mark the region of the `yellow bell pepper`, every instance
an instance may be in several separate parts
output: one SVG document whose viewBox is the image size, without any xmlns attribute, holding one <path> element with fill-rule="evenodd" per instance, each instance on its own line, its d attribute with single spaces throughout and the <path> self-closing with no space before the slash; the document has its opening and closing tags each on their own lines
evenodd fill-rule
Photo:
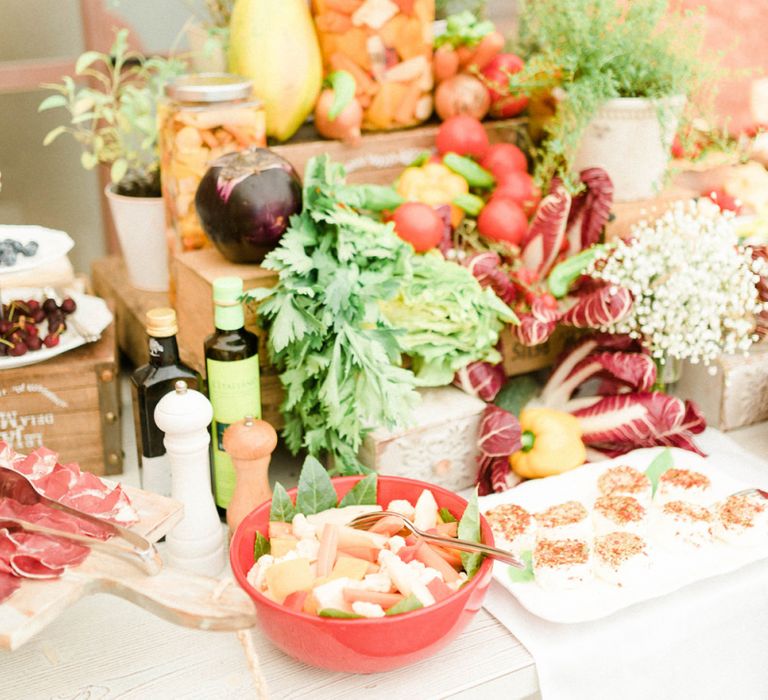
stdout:
<svg viewBox="0 0 768 700">
<path fill-rule="evenodd" d="M 427 163 L 422 166 L 414 166 L 406 168 L 401 175 L 397 183 L 396 190 L 406 201 L 417 201 L 435 207 L 445 205 L 450 206 L 451 214 L 451 224 L 455 227 L 461 223 L 464 215 L 464 211 L 452 203 L 456 197 L 469 192 L 469 185 L 463 177 L 455 173 L 441 163 Z"/>
<path fill-rule="evenodd" d="M 524 478 L 536 478 L 549 476 L 565 472 L 583 464 L 586 458 L 586 450 L 581 438 L 582 433 L 577 419 L 568 413 L 546 408 L 527 408 L 520 413 L 520 422 L 522 433 L 522 449 L 512 454 L 509 459 L 512 470 Z"/>
</svg>

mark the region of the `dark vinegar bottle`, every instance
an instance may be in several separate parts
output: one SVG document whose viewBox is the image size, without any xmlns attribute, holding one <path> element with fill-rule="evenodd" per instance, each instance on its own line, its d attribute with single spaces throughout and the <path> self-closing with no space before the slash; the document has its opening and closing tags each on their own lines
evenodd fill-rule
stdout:
<svg viewBox="0 0 768 700">
<path fill-rule="evenodd" d="M 258 336 L 244 329 L 244 313 L 241 298 L 243 291 L 243 281 L 237 277 L 222 277 L 213 281 L 214 318 L 215 332 L 204 341 L 208 395 L 213 407 L 212 437 L 211 441 L 212 457 L 212 484 L 217 507 L 222 515 L 231 500 L 235 482 L 235 471 L 231 460 L 223 448 L 223 433 L 229 425 L 242 419 L 246 416 L 261 417 L 258 342 Z"/>
<path fill-rule="evenodd" d="M 136 369 L 131 378 L 134 415 L 142 488 L 166 496 L 171 496 L 171 470 L 163 441 L 164 433 L 157 426 L 154 419 L 155 408 L 162 397 L 173 390 L 176 380 L 183 379 L 190 388 L 198 388 L 198 375 L 180 361 L 176 335 L 178 329 L 175 310 L 169 308 L 155 308 L 146 313 L 146 327 L 149 349 L 149 363 Z"/>
</svg>

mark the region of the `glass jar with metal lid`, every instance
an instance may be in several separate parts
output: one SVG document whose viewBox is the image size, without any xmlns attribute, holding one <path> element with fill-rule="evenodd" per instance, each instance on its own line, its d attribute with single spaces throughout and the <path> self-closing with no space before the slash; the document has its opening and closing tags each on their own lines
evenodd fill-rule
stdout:
<svg viewBox="0 0 768 700">
<path fill-rule="evenodd" d="M 261 102 L 252 95 L 252 81 L 239 76 L 223 73 L 200 73 L 181 76 L 165 85 L 166 99 L 158 107 L 162 187 L 169 227 L 174 234 L 170 237 L 171 253 L 197 249 L 208 244 L 195 210 L 194 199 L 197 187 L 211 162 L 223 154 L 253 146 L 266 146 L 265 115 Z"/>
</svg>

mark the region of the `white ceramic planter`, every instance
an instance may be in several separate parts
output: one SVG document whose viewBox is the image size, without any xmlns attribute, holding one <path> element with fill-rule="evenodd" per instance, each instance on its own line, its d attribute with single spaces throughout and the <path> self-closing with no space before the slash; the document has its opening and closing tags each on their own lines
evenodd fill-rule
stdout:
<svg viewBox="0 0 768 700">
<path fill-rule="evenodd" d="M 662 187 L 664 174 L 670 159 L 670 150 L 686 98 L 678 96 L 658 101 L 641 98 L 617 98 L 606 101 L 586 128 L 582 140 L 581 146 L 574 161 L 574 173 L 589 167 L 601 167 L 607 171 L 614 183 L 614 200 L 619 201 L 631 201 L 650 198 L 656 195 Z"/>
<path fill-rule="evenodd" d="M 147 291 L 167 291 L 169 287 L 168 252 L 165 229 L 165 211 L 162 197 L 131 197 L 112 193 L 110 184 L 104 191 L 107 197 L 131 284 L 136 288 Z"/>
</svg>

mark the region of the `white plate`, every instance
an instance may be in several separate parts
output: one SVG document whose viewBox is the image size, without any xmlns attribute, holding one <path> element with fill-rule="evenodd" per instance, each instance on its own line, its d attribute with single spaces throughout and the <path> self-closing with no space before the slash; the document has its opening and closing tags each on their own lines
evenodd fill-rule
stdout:
<svg viewBox="0 0 768 700">
<path fill-rule="evenodd" d="M 88 332 L 100 335 L 109 325 L 114 317 L 105 302 L 101 298 L 72 292 L 71 295 L 77 305 L 75 313 L 67 317 L 67 329 L 61 334 L 59 344 L 51 348 L 42 347 L 39 351 L 32 351 L 18 357 L 8 356 L 0 356 L 0 370 L 18 368 L 42 362 L 85 344 L 85 340 L 75 329 L 71 319 L 76 319 Z M 35 299 L 42 300 L 45 296 L 41 289 L 31 288 L 12 288 L 2 290 L 2 299 L 4 303 L 17 299 Z M 41 330 L 43 337 L 47 331 L 47 323 L 43 321 Z"/>
<path fill-rule="evenodd" d="M 11 273 L 26 271 L 55 261 L 66 255 L 74 245 L 72 238 L 65 232 L 37 226 L 9 225 L 0 225 L 0 241 L 10 238 L 25 244 L 32 240 L 38 241 L 38 249 L 34 256 L 27 257 L 19 254 L 14 266 L 0 266 L 0 276 Z"/>
<path fill-rule="evenodd" d="M 494 563 L 494 578 L 517 598 L 526 609 L 543 619 L 560 623 L 575 623 L 602 618 L 636 603 L 665 595 L 700 580 L 734 571 L 755 561 L 768 557 L 768 536 L 764 546 L 748 548 L 717 542 L 700 549 L 668 549 L 654 539 L 652 529 L 648 541 L 653 562 L 644 581 L 635 587 L 618 587 L 597 579 L 587 580 L 577 589 L 562 591 L 545 591 L 535 581 L 522 583 L 511 581 L 508 577 L 508 566 L 498 562 Z M 554 477 L 528 481 L 509 491 L 480 498 L 480 509 L 483 513 L 499 503 L 515 503 L 534 513 L 568 500 L 580 501 L 590 510 L 599 493 L 596 484 L 599 475 L 611 466 L 626 464 L 643 471 L 664 448 L 640 449 L 613 460 L 587 465 Z M 718 471 L 717 464 L 688 451 L 673 448 L 674 466 L 698 471 L 711 477 L 713 502 L 752 485 L 739 482 Z"/>
</svg>

